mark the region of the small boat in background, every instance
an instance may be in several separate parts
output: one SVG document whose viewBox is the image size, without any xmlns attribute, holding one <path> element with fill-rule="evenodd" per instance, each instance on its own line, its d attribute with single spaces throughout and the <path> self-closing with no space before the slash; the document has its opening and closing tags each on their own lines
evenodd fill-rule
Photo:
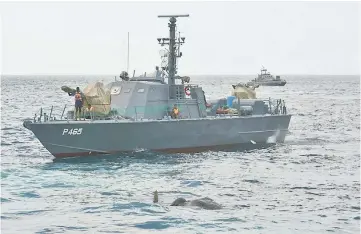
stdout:
<svg viewBox="0 0 361 234">
<path fill-rule="evenodd" d="M 255 86 L 257 85 L 262 86 L 284 86 L 287 82 L 283 79 L 279 78 L 281 77 L 279 76 L 274 77 L 273 75 L 271 75 L 262 65 L 261 74 L 258 74 L 258 77 L 251 81 L 246 84 L 250 85 Z"/>
</svg>

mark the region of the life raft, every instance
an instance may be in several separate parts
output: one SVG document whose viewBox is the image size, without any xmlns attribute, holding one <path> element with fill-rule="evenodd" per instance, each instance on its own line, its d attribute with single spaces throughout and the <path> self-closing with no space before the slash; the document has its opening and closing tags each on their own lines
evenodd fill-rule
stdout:
<svg viewBox="0 0 361 234">
<path fill-rule="evenodd" d="M 185 94 L 188 96 L 190 96 L 191 95 L 190 88 L 191 87 L 187 86 L 183 89 L 185 90 Z"/>
</svg>

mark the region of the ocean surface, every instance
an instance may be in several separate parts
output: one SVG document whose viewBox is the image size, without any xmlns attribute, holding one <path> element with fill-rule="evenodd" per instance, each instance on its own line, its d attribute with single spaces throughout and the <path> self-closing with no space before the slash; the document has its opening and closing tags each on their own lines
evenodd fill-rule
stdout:
<svg viewBox="0 0 361 234">
<path fill-rule="evenodd" d="M 285 76 L 288 82 L 285 87 L 261 87 L 256 91 L 259 98 L 285 98 L 288 112 L 293 114 L 290 125 L 290 132 L 285 142 L 265 149 L 258 149 L 246 152 L 208 152 L 193 154 L 158 154 L 142 151 L 119 155 L 56 160 L 22 124 L 22 120 L 33 116 L 41 107 L 54 105 L 60 107 L 66 104 L 72 105 L 74 100 L 59 88 L 63 85 L 84 87 L 89 81 L 102 80 L 107 83 L 113 80 L 112 76 L 20 76 L 1 77 L 1 233 L 216 233 L 220 232 L 231 233 L 360 233 L 360 76 L 302 76 Z M 249 80 L 252 76 L 196 76 L 191 78 L 191 83 L 197 83 L 203 86 L 207 99 L 221 98 L 230 94 L 232 84 Z M 223 209 L 215 211 L 186 207 L 169 207 L 171 202 L 181 196 L 187 199 L 209 197 L 223 205 Z M 152 203 L 154 189 L 159 191 L 159 204 Z"/>
</svg>

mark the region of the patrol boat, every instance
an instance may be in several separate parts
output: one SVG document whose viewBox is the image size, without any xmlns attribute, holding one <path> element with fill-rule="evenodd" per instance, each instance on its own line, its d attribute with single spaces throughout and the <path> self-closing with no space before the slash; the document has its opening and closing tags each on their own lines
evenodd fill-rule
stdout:
<svg viewBox="0 0 361 234">
<path fill-rule="evenodd" d="M 198 152 L 230 147 L 235 145 L 240 146 L 252 144 L 265 143 L 271 138 L 278 142 L 284 142 L 289 126 L 291 115 L 285 112 L 279 112 L 271 99 L 266 100 L 254 99 L 240 100 L 239 98 L 230 104 L 234 106 L 237 112 L 219 114 L 207 105 L 204 93 L 201 87 L 197 85 L 185 84 L 190 78 L 177 75 L 178 71 L 177 59 L 181 58 L 180 46 L 185 42 L 185 37 L 176 36 L 176 21 L 181 17 L 186 17 L 190 15 L 162 15 L 158 18 L 169 18 L 169 38 L 157 38 L 161 46 L 168 45 L 167 49 L 163 56 L 162 76 L 130 78 L 124 75 L 109 84 L 111 98 L 110 111 L 102 115 L 93 115 L 81 121 L 74 121 L 74 106 L 67 112 L 66 105 L 57 116 L 53 105 L 49 110 L 42 109 L 34 117 L 24 121 L 23 126 L 31 131 L 48 151 L 57 158 L 105 154 L 143 150 L 178 153 L 183 152 Z M 220 99 L 213 105 L 226 105 L 226 99 Z M 172 111 L 172 107 L 177 107 L 179 112 Z M 168 83 L 162 81 L 163 77 Z"/>
<path fill-rule="evenodd" d="M 248 85 L 259 86 L 283 86 L 287 83 L 286 82 L 285 80 L 280 78 L 280 76 L 278 76 L 274 77 L 271 73 L 267 71 L 267 69 L 262 66 L 261 73 L 262 74 L 258 74 L 258 77 L 251 81 L 247 83 Z"/>
</svg>

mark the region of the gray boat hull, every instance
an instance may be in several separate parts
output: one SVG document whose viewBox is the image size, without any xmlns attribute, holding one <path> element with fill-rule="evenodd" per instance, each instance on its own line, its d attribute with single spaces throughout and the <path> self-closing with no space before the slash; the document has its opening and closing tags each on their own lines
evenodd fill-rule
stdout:
<svg viewBox="0 0 361 234">
<path fill-rule="evenodd" d="M 248 84 L 252 85 L 267 86 L 285 86 L 287 82 L 285 81 L 266 81 L 262 82 L 256 81 L 257 82 L 253 81 L 252 82 L 248 82 Z"/>
<path fill-rule="evenodd" d="M 195 119 L 138 121 L 124 120 L 70 121 L 54 121 L 38 123 L 34 123 L 29 121 L 24 122 L 24 126 L 33 132 L 42 144 L 50 153 L 56 157 L 70 157 L 100 154 L 113 154 L 121 152 L 133 151 L 141 149 L 147 150 L 180 153 L 181 152 L 197 152 L 211 149 L 215 147 L 231 145 L 246 144 L 252 143 L 255 144 L 268 142 L 271 137 L 275 138 L 275 142 L 284 142 L 289 126 L 291 115 L 265 115 L 255 116 L 219 118 L 211 118 Z"/>
<path fill-rule="evenodd" d="M 286 82 L 284 81 L 282 82 L 257 82 L 255 83 L 261 86 L 285 86 Z"/>
</svg>

